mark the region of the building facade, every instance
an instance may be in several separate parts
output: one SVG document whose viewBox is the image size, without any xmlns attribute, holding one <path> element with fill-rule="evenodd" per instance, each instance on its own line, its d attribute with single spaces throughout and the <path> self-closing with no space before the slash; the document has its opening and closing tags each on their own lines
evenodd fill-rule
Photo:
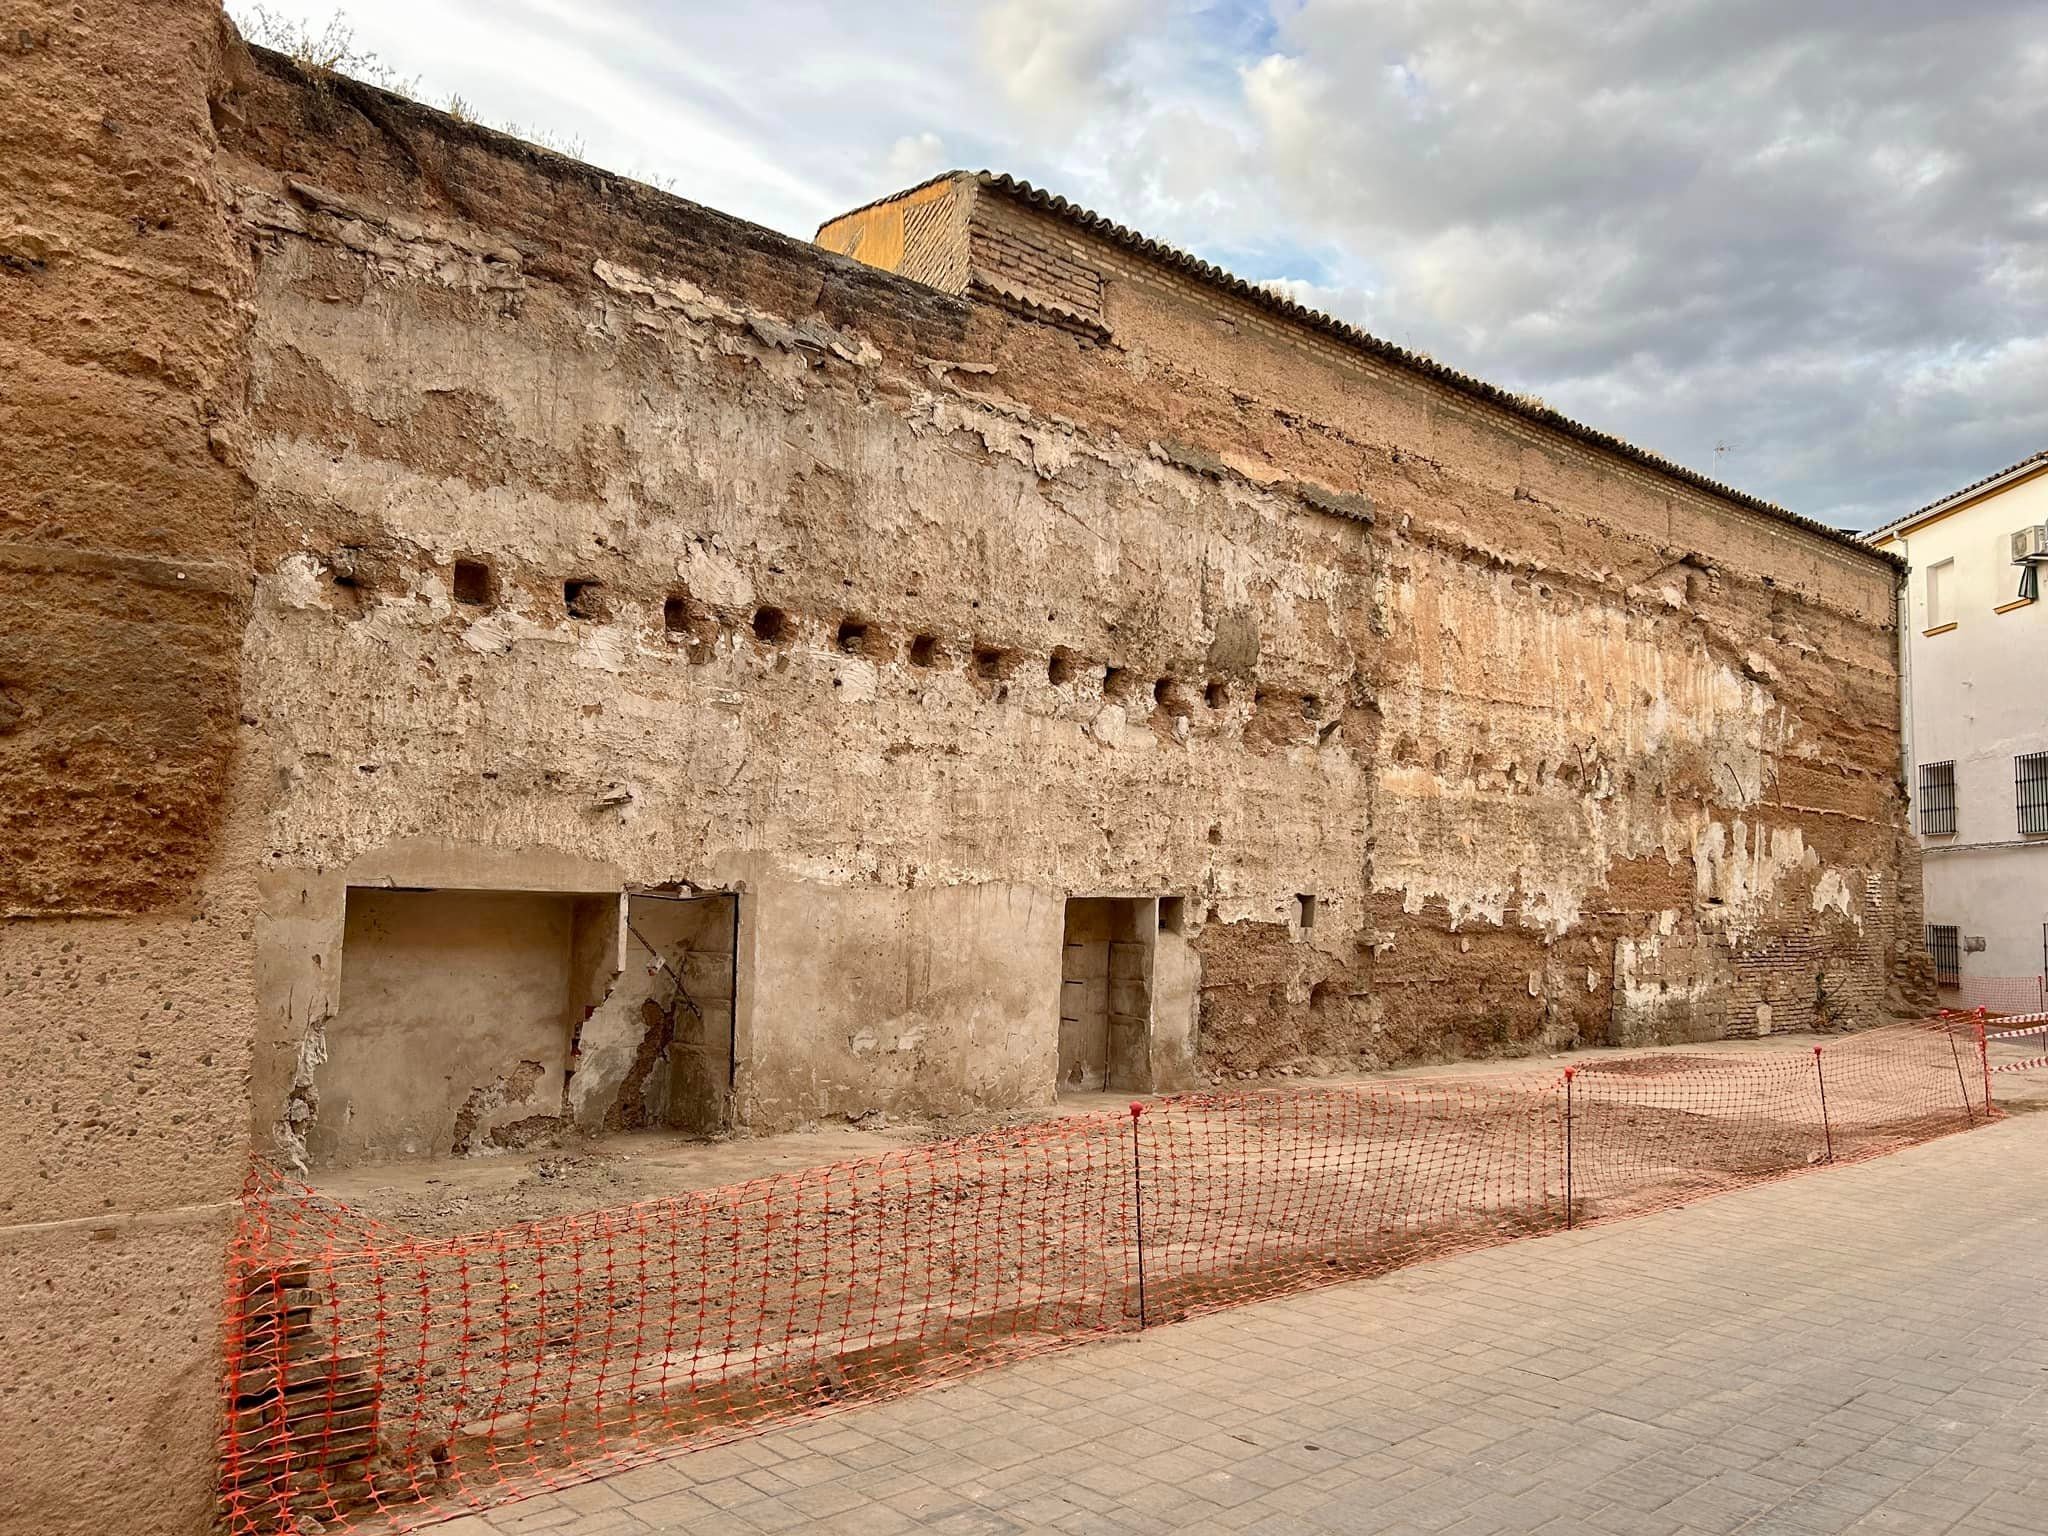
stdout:
<svg viewBox="0 0 2048 1536">
<path fill-rule="evenodd" d="M 2040 600 L 2041 573 L 2048 556 L 2048 514 L 2048 453 L 2043 451 L 1872 533 L 1873 546 L 1896 553 L 1910 565 L 1901 611 L 1905 776 L 1914 800 L 1914 826 L 1922 851 L 1929 950 L 1936 964 L 1944 1002 L 2022 1012 L 2042 1008 L 2048 967 L 2048 690 L 2048 614 Z"/>
<path fill-rule="evenodd" d="M 0 1259 L 6 1271 L 3 1507 L 40 1532 L 203 1530 L 210 1507 L 223 1253 L 252 1153 L 305 1169 L 491 1152 L 618 1130 L 770 1132 L 876 1109 L 923 1115 L 1047 1105 L 1062 1087 L 1162 1088 L 1275 1073 L 1866 1023 L 1923 1001 L 1918 867 L 1900 790 L 1895 558 L 1339 324 L 1001 177 L 949 176 L 796 241 L 240 44 L 211 0 L 6 6 L 0 332 L 11 471 L 0 486 L 0 996 Z"/>
</svg>

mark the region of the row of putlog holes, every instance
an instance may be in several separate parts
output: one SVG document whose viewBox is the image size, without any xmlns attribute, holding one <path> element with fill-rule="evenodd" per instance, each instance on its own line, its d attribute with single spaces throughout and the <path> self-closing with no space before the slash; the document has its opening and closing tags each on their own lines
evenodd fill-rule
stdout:
<svg viewBox="0 0 2048 1536">
<path fill-rule="evenodd" d="M 459 558 L 454 563 L 452 590 L 458 605 L 489 608 L 496 600 L 496 576 L 486 562 Z M 609 618 L 612 611 L 602 582 L 588 578 L 571 578 L 563 584 L 564 611 L 573 619 L 597 621 Z M 685 593 L 671 593 L 663 602 L 663 629 L 670 636 L 682 640 L 696 633 L 702 612 Z M 977 644 L 970 649 L 969 665 L 976 676 L 996 683 L 1015 674 L 1016 654 L 997 647 Z M 879 648 L 877 634 L 866 621 L 849 615 L 841 620 L 834 637 L 837 650 L 850 655 L 874 655 Z M 773 646 L 793 639 L 793 624 L 785 611 L 770 605 L 755 609 L 749 624 L 757 641 Z M 948 650 L 934 635 L 920 634 L 911 639 L 907 658 L 912 666 L 925 669 L 941 667 L 951 659 Z M 1125 703 L 1136 697 L 1140 684 L 1126 668 L 1106 664 L 1100 671 L 1103 697 Z M 1086 663 L 1066 647 L 1056 647 L 1048 659 L 1047 680 L 1057 687 L 1077 680 Z M 1203 701 L 1209 709 L 1221 709 L 1230 702 L 1229 684 L 1215 677 L 1203 686 Z M 1172 707 L 1175 679 L 1157 678 L 1151 690 L 1155 704 Z M 1322 700 L 1315 694 L 1303 694 L 1300 701 L 1303 717 L 1313 722 L 1322 716 Z M 1264 703 L 1264 690 L 1256 690 L 1253 702 Z"/>
</svg>

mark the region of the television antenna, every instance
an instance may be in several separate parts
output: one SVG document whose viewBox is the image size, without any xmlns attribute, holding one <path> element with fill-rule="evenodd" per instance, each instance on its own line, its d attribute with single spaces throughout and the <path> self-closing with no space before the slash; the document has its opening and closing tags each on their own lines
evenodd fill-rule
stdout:
<svg viewBox="0 0 2048 1536">
<path fill-rule="evenodd" d="M 1737 442 L 1723 439 L 1715 442 L 1713 453 L 1714 476 L 1719 479 L 1721 473 L 1722 461 L 1725 456 L 1739 450 L 1741 445 Z"/>
</svg>

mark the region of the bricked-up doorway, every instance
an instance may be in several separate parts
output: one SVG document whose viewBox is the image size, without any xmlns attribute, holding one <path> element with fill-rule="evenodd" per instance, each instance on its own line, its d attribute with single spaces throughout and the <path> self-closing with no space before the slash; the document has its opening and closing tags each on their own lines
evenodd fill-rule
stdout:
<svg viewBox="0 0 2048 1536">
<path fill-rule="evenodd" d="M 1151 899 L 1071 898 L 1065 908 L 1057 1087 L 1063 1090 L 1149 1091 L 1152 1083 L 1150 1056 L 1152 968 L 1157 929 L 1157 903 Z"/>
<path fill-rule="evenodd" d="M 635 1063 L 608 1119 L 613 1128 L 662 1127 L 694 1135 L 715 1136 L 729 1131 L 735 1064 L 734 1007 L 738 898 L 731 894 L 679 895 L 632 891 L 626 903 L 626 974 L 640 994 L 636 1006 L 644 1029 Z"/>
</svg>

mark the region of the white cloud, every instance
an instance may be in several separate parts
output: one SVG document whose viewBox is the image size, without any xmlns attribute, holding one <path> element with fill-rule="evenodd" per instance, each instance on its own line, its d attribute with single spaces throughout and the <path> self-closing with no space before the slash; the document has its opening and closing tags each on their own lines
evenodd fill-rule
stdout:
<svg viewBox="0 0 2048 1536">
<path fill-rule="evenodd" d="M 1014 104 L 1038 114 L 1094 108 L 1102 98 L 1120 91 L 1111 71 L 1119 50 L 1150 8 L 1145 0 L 994 0 L 982 7 L 979 23 L 982 66 Z"/>
<path fill-rule="evenodd" d="M 908 186 L 927 179 L 946 168 L 943 142 L 937 133 L 927 132 L 899 137 L 890 147 L 885 162 L 889 182 L 893 185 Z"/>
</svg>

